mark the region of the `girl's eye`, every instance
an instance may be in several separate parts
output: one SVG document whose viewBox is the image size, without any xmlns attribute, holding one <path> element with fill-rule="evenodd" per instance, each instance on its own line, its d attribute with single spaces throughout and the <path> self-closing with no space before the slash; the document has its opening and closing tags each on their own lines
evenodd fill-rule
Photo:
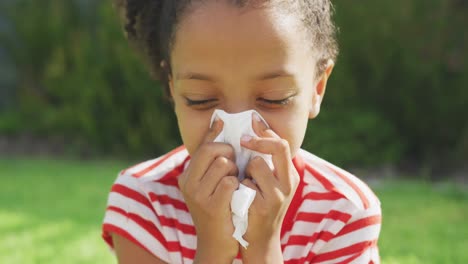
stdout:
<svg viewBox="0 0 468 264">
<path fill-rule="evenodd" d="M 268 104 L 276 105 L 280 106 L 282 105 L 286 105 L 290 103 L 293 97 L 294 96 L 291 96 L 284 99 L 275 100 L 271 100 L 263 98 L 259 98 L 258 100 Z"/>
<path fill-rule="evenodd" d="M 189 106 L 202 106 L 212 102 L 214 102 L 218 100 L 214 98 L 211 99 L 199 100 L 192 100 L 188 98 L 184 98 L 186 99 L 186 104 Z"/>
</svg>

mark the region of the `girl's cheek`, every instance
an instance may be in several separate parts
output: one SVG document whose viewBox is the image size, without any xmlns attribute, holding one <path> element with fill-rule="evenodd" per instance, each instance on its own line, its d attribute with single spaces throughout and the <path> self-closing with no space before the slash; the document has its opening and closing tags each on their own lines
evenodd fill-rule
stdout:
<svg viewBox="0 0 468 264">
<path fill-rule="evenodd" d="M 187 108 L 179 112 L 179 126 L 180 132 L 182 136 L 183 142 L 186 147 L 191 155 L 192 155 L 203 141 L 209 129 L 209 124 L 211 117 L 211 113 L 198 113 L 196 110 L 188 109 Z"/>
<path fill-rule="evenodd" d="M 291 111 L 285 111 L 281 113 L 272 114 L 266 114 L 264 117 L 268 122 L 271 129 L 280 137 L 288 141 L 292 152 L 296 149 L 300 147 L 307 127 L 308 119 L 308 112 L 303 109 L 291 109 Z"/>
</svg>

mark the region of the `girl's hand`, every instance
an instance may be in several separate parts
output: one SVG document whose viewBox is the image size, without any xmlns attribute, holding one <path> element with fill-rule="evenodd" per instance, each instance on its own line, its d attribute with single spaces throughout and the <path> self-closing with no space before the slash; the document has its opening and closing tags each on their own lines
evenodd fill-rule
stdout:
<svg viewBox="0 0 468 264">
<path fill-rule="evenodd" d="M 243 180 L 243 184 L 257 191 L 257 194 L 249 210 L 248 222 L 248 228 L 244 237 L 249 243 L 248 249 L 241 248 L 244 263 L 271 263 L 278 262 L 282 263 L 282 258 L 280 238 L 281 226 L 287 210 L 299 183 L 299 176 L 292 162 L 289 145 L 287 141 L 281 138 L 264 124 L 264 123 L 254 116 L 253 121 L 253 126 L 255 133 L 260 137 L 253 137 L 243 136 L 241 143 L 242 146 L 251 150 L 266 154 L 271 154 L 274 167 L 274 171 L 272 171 L 264 160 L 259 157 L 253 158 L 249 163 L 246 169 L 246 175 L 250 176 L 255 180 L 256 184 L 249 178 Z"/>
<path fill-rule="evenodd" d="M 238 188 L 239 184 L 237 177 L 238 171 L 237 167 L 233 161 L 235 156 L 233 148 L 228 144 L 212 142 L 223 128 L 223 121 L 216 120 L 205 138 L 204 143 L 201 144 L 193 156 L 188 167 L 178 180 L 179 186 L 194 222 L 197 234 L 197 249 L 195 258 L 195 262 L 202 263 L 232 263 L 233 259 L 237 256 L 239 250 L 239 246 L 237 242 L 232 236 L 234 229 L 231 218 L 230 203 L 233 192 Z"/>
</svg>

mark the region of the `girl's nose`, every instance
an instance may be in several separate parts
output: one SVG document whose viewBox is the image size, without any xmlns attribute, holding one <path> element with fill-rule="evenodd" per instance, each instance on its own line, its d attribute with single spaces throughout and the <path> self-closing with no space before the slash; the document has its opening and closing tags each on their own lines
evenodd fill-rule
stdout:
<svg viewBox="0 0 468 264">
<path fill-rule="evenodd" d="M 245 107 L 246 108 L 235 108 L 235 110 L 230 109 L 232 108 L 226 109 L 222 109 L 226 112 L 230 114 L 234 114 L 239 113 L 250 110 L 254 110 L 253 108 L 249 108 Z"/>
<path fill-rule="evenodd" d="M 254 106 L 246 99 L 233 99 L 231 100 L 226 102 L 223 108 L 224 111 L 231 114 L 242 112 L 254 109 Z"/>
</svg>

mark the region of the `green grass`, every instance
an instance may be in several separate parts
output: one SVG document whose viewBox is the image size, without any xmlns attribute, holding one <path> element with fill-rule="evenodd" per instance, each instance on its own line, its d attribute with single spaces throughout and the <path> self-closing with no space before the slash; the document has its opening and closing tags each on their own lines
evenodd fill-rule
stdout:
<svg viewBox="0 0 468 264">
<path fill-rule="evenodd" d="M 401 263 L 406 264 L 439 263 L 443 264 L 448 263 L 464 264 L 468 263 L 468 190 L 450 183 L 440 184 L 432 184 L 417 182 L 400 181 L 385 183 L 374 189 L 381 200 L 383 213 L 383 224 L 379 244 L 382 260 L 386 264 Z"/>
<path fill-rule="evenodd" d="M 115 263 L 114 258 L 101 238 L 100 228 L 109 189 L 119 170 L 129 165 L 123 162 L 90 162 L 16 159 L 1 159 L 0 167 L 0 263 Z M 468 191 L 450 184 L 436 185 L 412 181 L 393 181 L 381 183 L 374 188 L 381 200 L 383 211 L 383 226 L 379 244 L 383 264 L 446 263 L 468 263 Z"/>
<path fill-rule="evenodd" d="M 88 162 L 44 160 L 0 160 L 0 263 L 113 263 L 113 257 L 100 237 L 100 228 L 106 204 L 107 194 L 119 170 L 125 167 L 125 163 L 111 162 Z"/>
</svg>

